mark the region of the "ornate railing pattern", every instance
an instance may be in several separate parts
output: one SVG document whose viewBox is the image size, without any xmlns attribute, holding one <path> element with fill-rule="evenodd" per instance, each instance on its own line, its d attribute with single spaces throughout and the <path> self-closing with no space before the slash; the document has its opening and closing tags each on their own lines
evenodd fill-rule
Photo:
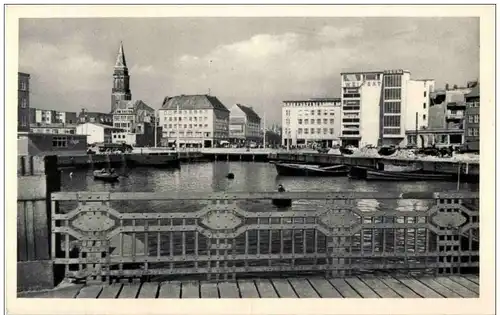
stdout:
<svg viewBox="0 0 500 315">
<path fill-rule="evenodd" d="M 285 193 L 215 193 L 209 194 L 119 193 L 59 192 L 52 194 L 52 244 L 52 258 L 56 265 L 65 265 L 65 276 L 89 281 L 107 281 L 119 278 L 132 278 L 152 276 L 206 275 L 207 280 L 235 278 L 249 274 L 284 272 L 296 273 L 319 272 L 332 276 L 384 270 L 429 271 L 433 273 L 460 273 L 465 267 L 479 267 L 479 218 L 478 193 L 340 193 L 303 192 Z M 117 202 L 153 202 L 160 202 L 161 212 L 132 212 L 124 205 L 112 206 Z M 269 200 L 290 197 L 294 202 L 290 209 L 276 209 Z M 62 203 L 72 201 L 76 206 L 63 210 Z M 193 211 L 183 211 L 191 203 Z"/>
</svg>

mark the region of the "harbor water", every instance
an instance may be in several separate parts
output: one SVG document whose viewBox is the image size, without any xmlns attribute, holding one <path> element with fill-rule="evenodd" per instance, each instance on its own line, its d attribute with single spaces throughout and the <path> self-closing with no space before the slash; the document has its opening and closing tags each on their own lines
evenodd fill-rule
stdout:
<svg viewBox="0 0 500 315">
<path fill-rule="evenodd" d="M 273 164 L 266 163 L 238 162 L 214 162 L 206 163 L 182 164 L 179 169 L 134 168 L 116 170 L 127 175 L 115 183 L 107 183 L 94 180 L 91 170 L 62 169 L 62 191 L 129 192 L 163 192 L 170 195 L 179 192 L 274 192 L 280 183 L 289 191 L 350 192 L 432 192 L 453 191 L 457 190 L 457 183 L 424 181 L 408 182 L 385 181 L 381 182 L 350 179 L 346 177 L 279 177 Z M 394 229 L 384 232 L 369 230 L 362 234 L 352 238 L 347 249 L 354 252 L 375 250 L 379 251 L 383 248 L 387 251 L 396 252 L 404 248 L 409 251 L 425 251 L 426 244 L 434 248 L 435 242 L 426 243 L 425 229 L 408 230 L 408 234 Z M 316 247 L 320 252 L 326 250 L 326 237 L 315 237 L 313 231 L 287 231 L 281 236 L 285 238 L 283 246 L 279 238 L 279 231 L 256 231 L 251 231 L 249 237 L 250 253 L 276 253 L 284 246 L 284 252 L 299 251 L 311 252 Z M 433 205 L 433 200 L 386 200 L 366 199 L 364 200 L 294 200 L 291 210 L 313 211 L 330 207 L 333 203 L 350 208 L 354 207 L 362 211 L 394 210 L 405 211 L 424 211 Z M 202 253 L 205 249 L 207 242 L 200 239 L 197 247 L 194 243 L 196 238 L 192 235 L 184 235 L 180 233 L 164 233 L 160 236 L 150 233 L 147 240 L 138 236 L 134 236 L 141 242 L 148 242 L 149 254 L 156 256 L 160 250 L 160 255 L 170 255 L 170 250 L 175 255 L 193 252 L 195 247 Z M 199 201 L 151 201 L 113 201 L 110 206 L 121 212 L 188 212 L 202 209 L 206 204 Z M 271 204 L 271 200 L 248 200 L 237 202 L 237 206 L 248 211 L 282 211 Z M 459 186 L 461 191 L 478 191 L 479 184 L 464 183 Z M 241 254 L 245 246 L 244 236 L 235 239 L 236 251 Z M 65 212 L 75 208 L 75 203 L 61 204 L 60 211 Z M 234 173 L 235 179 L 225 178 L 229 172 Z M 136 244 L 134 248 L 139 251 L 145 247 Z"/>
</svg>

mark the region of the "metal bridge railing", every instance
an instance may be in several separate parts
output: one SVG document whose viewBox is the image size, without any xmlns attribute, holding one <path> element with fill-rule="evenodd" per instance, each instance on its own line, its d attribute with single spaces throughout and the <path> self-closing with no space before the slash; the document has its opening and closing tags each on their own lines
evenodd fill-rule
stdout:
<svg viewBox="0 0 500 315">
<path fill-rule="evenodd" d="M 155 276 L 204 276 L 208 281 L 272 273 L 321 273 L 330 277 L 381 271 L 427 272 L 444 274 L 461 273 L 467 267 L 479 267 L 479 222 L 478 193 L 413 193 L 405 194 L 383 193 L 325 193 L 317 192 L 180 194 L 148 193 L 58 192 L 52 194 L 52 257 L 55 265 L 64 265 L 66 277 L 88 281 L 107 281 L 123 278 L 139 278 Z M 277 199 L 293 199 L 292 207 L 279 209 L 271 201 Z"/>
</svg>

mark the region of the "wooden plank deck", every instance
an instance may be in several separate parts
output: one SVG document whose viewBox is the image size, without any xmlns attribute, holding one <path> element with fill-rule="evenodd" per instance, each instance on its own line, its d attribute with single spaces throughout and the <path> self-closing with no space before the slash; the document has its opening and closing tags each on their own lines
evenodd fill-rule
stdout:
<svg viewBox="0 0 500 315">
<path fill-rule="evenodd" d="M 18 294 L 18 298 L 89 298 L 93 299 L 126 298 L 287 298 L 479 298 L 479 276 L 459 275 L 431 277 L 393 276 L 371 276 L 365 276 L 342 278 L 307 277 L 295 278 L 249 279 L 230 281 L 211 282 L 186 280 L 176 281 L 116 284 L 106 285 L 71 285 L 64 288 L 41 292 L 27 292 Z"/>
</svg>

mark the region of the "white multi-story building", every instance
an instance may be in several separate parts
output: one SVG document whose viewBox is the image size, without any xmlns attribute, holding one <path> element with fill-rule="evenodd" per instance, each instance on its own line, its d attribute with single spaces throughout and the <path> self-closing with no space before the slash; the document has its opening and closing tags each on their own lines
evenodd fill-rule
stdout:
<svg viewBox="0 0 500 315">
<path fill-rule="evenodd" d="M 244 106 L 240 104 L 234 104 L 230 109 L 230 114 L 229 135 L 231 142 L 236 143 L 245 143 L 254 142 L 258 143 L 262 142 L 261 129 L 261 119 L 255 111 L 250 107 Z"/>
<path fill-rule="evenodd" d="M 341 98 L 312 98 L 307 100 L 295 100 L 283 101 L 282 114 L 282 124 L 283 128 L 282 137 L 282 145 L 289 146 L 289 145 L 300 146 L 310 145 L 314 143 L 329 147 L 339 143 L 341 125 L 340 121 L 341 111 Z"/>
<path fill-rule="evenodd" d="M 163 129 L 162 142 L 171 147 L 178 140 L 179 147 L 212 147 L 220 145 L 229 140 L 229 120 L 230 112 L 216 97 L 208 95 L 179 95 L 181 96 L 165 97 L 162 107 L 159 111 L 159 121 L 160 125 Z"/>
<path fill-rule="evenodd" d="M 434 89 L 434 80 L 414 80 L 410 78 L 410 72 L 403 70 L 386 70 L 371 72 L 351 72 L 341 73 L 342 105 L 342 129 L 341 137 L 343 145 L 353 145 L 359 147 L 370 145 L 376 146 L 389 144 L 394 145 L 404 145 L 406 141 L 405 130 L 426 128 L 428 124 L 428 118 L 430 98 L 430 94 Z"/>
</svg>

